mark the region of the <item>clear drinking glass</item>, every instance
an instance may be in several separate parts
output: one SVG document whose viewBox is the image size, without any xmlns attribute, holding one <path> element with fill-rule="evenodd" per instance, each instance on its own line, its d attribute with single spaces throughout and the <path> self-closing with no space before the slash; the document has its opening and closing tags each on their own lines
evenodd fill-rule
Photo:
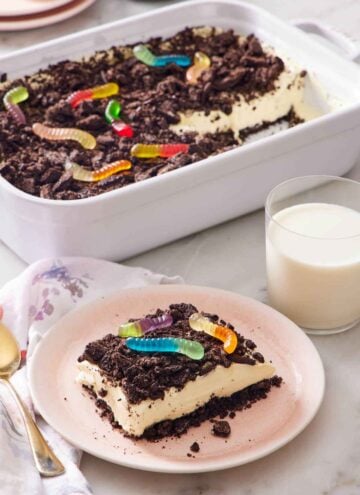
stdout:
<svg viewBox="0 0 360 495">
<path fill-rule="evenodd" d="M 302 327 L 306 332 L 319 335 L 337 333 L 347 330 L 360 322 L 360 183 L 352 180 L 329 176 L 305 176 L 285 181 L 273 189 L 268 196 L 266 203 L 266 251 L 268 292 L 270 304 Z"/>
</svg>

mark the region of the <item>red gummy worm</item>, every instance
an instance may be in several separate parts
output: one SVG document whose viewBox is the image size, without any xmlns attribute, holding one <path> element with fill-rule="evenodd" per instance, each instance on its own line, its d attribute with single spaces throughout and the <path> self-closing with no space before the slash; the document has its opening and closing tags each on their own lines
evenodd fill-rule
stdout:
<svg viewBox="0 0 360 495">
<path fill-rule="evenodd" d="M 134 132 L 132 127 L 124 122 L 120 120 L 118 120 L 111 123 L 113 129 L 119 136 L 124 137 L 129 137 L 129 138 L 133 137 Z"/>
<path fill-rule="evenodd" d="M 68 98 L 68 102 L 70 103 L 73 108 L 75 108 L 83 101 L 87 100 L 91 100 L 93 95 L 93 91 L 91 89 L 88 89 L 84 90 L 80 90 L 75 92 Z"/>
<path fill-rule="evenodd" d="M 165 144 L 161 145 L 160 154 L 161 157 L 168 158 L 173 156 L 179 153 L 187 153 L 189 149 L 189 145 L 187 144 L 180 143 L 176 144 Z"/>
</svg>

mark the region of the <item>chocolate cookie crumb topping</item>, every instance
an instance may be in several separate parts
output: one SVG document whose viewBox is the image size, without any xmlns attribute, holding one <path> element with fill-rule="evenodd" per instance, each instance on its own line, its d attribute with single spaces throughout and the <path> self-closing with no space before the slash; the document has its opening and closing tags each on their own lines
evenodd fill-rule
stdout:
<svg viewBox="0 0 360 495">
<path fill-rule="evenodd" d="M 111 333 L 99 340 L 92 342 L 87 345 L 83 354 L 79 357 L 79 361 L 87 360 L 98 365 L 103 375 L 108 381 L 121 385 L 130 403 L 139 403 L 146 399 L 160 399 L 164 397 L 164 392 L 171 387 L 181 390 L 188 381 L 193 381 L 199 376 L 208 374 L 217 366 L 229 367 L 233 362 L 251 365 L 256 365 L 256 359 L 252 354 L 250 341 L 238 334 L 238 344 L 234 354 L 227 354 L 224 350 L 222 342 L 205 333 L 192 330 L 189 325 L 189 316 L 198 311 L 195 306 L 186 303 L 172 304 L 165 310 L 159 309 L 152 315 L 146 316 L 159 316 L 169 311 L 173 318 L 173 323 L 171 327 L 147 333 L 146 337 L 179 337 L 200 342 L 204 347 L 204 358 L 200 360 L 193 360 L 183 355 L 175 353 L 169 354 L 154 353 L 146 354 L 135 352 L 126 347 L 125 340 Z M 214 321 L 214 316 L 209 315 Z"/>
</svg>

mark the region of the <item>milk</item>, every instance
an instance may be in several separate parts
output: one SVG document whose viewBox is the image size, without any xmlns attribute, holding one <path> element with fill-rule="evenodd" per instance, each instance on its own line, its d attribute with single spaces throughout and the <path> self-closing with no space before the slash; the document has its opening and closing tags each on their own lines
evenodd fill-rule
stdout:
<svg viewBox="0 0 360 495">
<path fill-rule="evenodd" d="M 271 305 L 301 326 L 310 329 L 326 330 L 335 329 L 345 329 L 360 318 L 360 213 L 349 208 L 333 204 L 319 203 L 308 203 L 285 208 L 274 215 L 268 224 L 266 245 L 267 260 L 268 291 Z"/>
</svg>

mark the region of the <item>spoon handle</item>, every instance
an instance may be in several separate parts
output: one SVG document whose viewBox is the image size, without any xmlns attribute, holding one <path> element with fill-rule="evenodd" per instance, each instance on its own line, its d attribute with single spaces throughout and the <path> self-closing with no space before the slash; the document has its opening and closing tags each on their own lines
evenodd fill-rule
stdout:
<svg viewBox="0 0 360 495">
<path fill-rule="evenodd" d="M 65 468 L 50 448 L 36 424 L 33 419 L 28 409 L 9 380 L 3 378 L 3 381 L 8 387 L 16 401 L 20 409 L 24 422 L 37 469 L 42 476 L 49 477 L 57 476 L 62 474 L 65 472 Z"/>
</svg>

